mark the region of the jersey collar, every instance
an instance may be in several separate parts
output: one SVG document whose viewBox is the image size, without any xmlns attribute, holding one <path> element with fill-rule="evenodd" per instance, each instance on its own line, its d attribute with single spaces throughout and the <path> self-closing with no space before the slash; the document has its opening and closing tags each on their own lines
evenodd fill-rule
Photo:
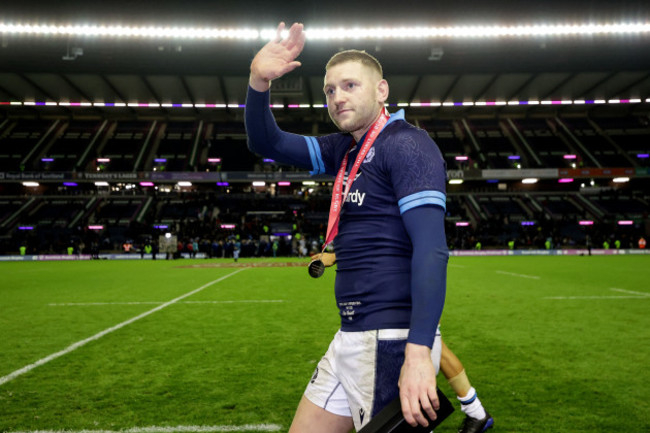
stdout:
<svg viewBox="0 0 650 433">
<path fill-rule="evenodd" d="M 382 131 L 391 123 L 395 121 L 401 120 L 405 120 L 405 114 L 404 109 L 400 109 L 395 113 L 389 114 L 389 118 L 387 122 L 382 129 Z M 363 142 L 367 133 L 367 131 L 361 138 L 360 142 Z"/>
</svg>

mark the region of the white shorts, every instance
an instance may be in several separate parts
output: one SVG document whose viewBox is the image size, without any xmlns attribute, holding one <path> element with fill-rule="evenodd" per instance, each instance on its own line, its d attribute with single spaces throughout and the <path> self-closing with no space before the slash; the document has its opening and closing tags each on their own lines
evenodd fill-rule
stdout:
<svg viewBox="0 0 650 433">
<path fill-rule="evenodd" d="M 409 329 L 384 329 L 359 332 L 345 332 L 338 330 L 325 355 L 319 362 L 312 378 L 305 391 L 305 396 L 313 403 L 336 415 L 352 417 L 357 431 L 361 429 L 378 411 L 399 395 L 398 382 L 401 369 L 404 359 L 404 351 Z M 437 374 L 440 365 L 441 345 L 440 333 L 438 329 L 431 355 Z"/>
</svg>

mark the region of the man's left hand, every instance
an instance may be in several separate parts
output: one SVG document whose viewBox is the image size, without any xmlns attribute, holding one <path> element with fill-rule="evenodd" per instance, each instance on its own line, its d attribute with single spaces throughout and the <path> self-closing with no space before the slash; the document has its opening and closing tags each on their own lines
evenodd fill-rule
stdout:
<svg viewBox="0 0 650 433">
<path fill-rule="evenodd" d="M 431 420 L 436 420 L 435 410 L 439 410 L 440 404 L 437 396 L 435 367 L 431 359 L 431 348 L 422 345 L 407 343 L 405 351 L 405 360 L 401 370 L 399 381 L 399 392 L 403 415 L 407 423 L 414 427 L 419 424 L 425 427 L 429 424 L 423 413 L 424 411 Z"/>
</svg>

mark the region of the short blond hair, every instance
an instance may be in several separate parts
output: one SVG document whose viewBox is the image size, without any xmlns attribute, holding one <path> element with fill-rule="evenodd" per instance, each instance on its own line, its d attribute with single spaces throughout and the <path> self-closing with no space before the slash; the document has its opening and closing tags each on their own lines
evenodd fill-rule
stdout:
<svg viewBox="0 0 650 433">
<path fill-rule="evenodd" d="M 328 70 L 332 67 L 341 64 L 349 62 L 359 62 L 363 65 L 366 66 L 375 71 L 383 78 L 383 70 L 379 61 L 373 56 L 362 50 L 351 49 L 351 50 L 340 51 L 331 57 L 327 63 L 325 69 Z"/>
</svg>

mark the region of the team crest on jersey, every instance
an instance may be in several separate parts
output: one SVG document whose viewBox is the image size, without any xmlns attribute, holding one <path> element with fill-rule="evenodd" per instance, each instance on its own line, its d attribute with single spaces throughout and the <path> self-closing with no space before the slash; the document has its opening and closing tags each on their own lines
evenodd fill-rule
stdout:
<svg viewBox="0 0 650 433">
<path fill-rule="evenodd" d="M 368 152 L 363 162 L 363 163 L 367 163 L 371 162 L 375 155 L 375 148 L 373 147 L 371 147 Z"/>
</svg>

